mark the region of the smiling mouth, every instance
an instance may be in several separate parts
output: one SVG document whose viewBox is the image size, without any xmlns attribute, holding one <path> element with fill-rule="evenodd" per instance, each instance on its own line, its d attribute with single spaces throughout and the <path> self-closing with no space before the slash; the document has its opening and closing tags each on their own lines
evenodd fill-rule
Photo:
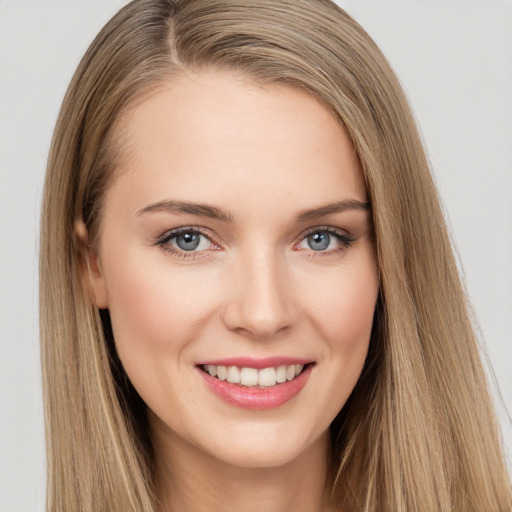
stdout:
<svg viewBox="0 0 512 512">
<path fill-rule="evenodd" d="M 276 386 L 293 380 L 301 374 L 310 364 L 305 364 L 282 365 L 275 367 L 270 367 L 259 369 L 248 367 L 227 366 L 213 365 L 201 365 L 200 368 L 211 376 L 221 381 L 224 381 L 244 387 L 255 387 L 266 388 Z"/>
</svg>

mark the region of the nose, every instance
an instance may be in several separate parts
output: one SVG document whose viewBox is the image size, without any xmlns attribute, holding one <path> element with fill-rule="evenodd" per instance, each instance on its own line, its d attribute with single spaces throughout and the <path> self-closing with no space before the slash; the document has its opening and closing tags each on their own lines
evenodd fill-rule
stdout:
<svg viewBox="0 0 512 512">
<path fill-rule="evenodd" d="M 240 334 L 254 338 L 269 338 L 279 333 L 289 330 L 295 321 L 295 307 L 293 301 L 292 284 L 287 271 L 285 262 L 271 254 L 258 253 L 248 258 L 242 258 L 230 273 L 231 291 L 225 305 L 223 319 L 227 328 Z"/>
</svg>

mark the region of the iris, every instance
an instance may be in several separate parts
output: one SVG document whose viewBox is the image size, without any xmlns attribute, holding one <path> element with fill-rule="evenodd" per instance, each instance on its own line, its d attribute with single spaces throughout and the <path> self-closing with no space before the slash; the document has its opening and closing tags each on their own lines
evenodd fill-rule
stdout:
<svg viewBox="0 0 512 512">
<path fill-rule="evenodd" d="M 331 238 L 330 234 L 325 232 L 317 232 L 308 236 L 307 239 L 308 246 L 315 251 L 321 251 L 327 249 L 329 246 Z"/>
<path fill-rule="evenodd" d="M 177 246 L 181 249 L 185 251 L 190 251 L 194 250 L 199 246 L 201 234 L 192 232 L 188 232 L 180 235 L 175 238 L 175 242 Z"/>
</svg>

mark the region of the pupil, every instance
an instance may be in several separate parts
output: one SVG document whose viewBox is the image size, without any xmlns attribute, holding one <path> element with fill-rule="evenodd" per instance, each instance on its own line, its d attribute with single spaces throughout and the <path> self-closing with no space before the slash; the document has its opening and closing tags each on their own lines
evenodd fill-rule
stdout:
<svg viewBox="0 0 512 512">
<path fill-rule="evenodd" d="M 316 251 L 325 250 L 329 246 L 330 240 L 330 235 L 327 233 L 315 233 L 308 236 L 308 244 L 311 249 Z"/>
<path fill-rule="evenodd" d="M 195 250 L 198 246 L 200 241 L 200 236 L 196 233 L 186 233 L 179 235 L 176 239 L 176 243 L 180 249 L 187 251 Z"/>
</svg>

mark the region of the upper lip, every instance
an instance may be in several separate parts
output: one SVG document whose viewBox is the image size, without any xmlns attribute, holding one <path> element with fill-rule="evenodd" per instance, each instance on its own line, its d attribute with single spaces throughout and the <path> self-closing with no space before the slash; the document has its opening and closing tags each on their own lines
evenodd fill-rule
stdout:
<svg viewBox="0 0 512 512">
<path fill-rule="evenodd" d="M 283 356 L 273 356 L 262 358 L 246 357 L 234 357 L 202 361 L 196 364 L 199 366 L 205 365 L 220 366 L 235 366 L 240 368 L 245 367 L 257 369 L 260 369 L 285 365 L 287 366 L 296 364 L 299 365 L 305 365 L 314 362 L 310 359 L 297 357 Z"/>
</svg>

